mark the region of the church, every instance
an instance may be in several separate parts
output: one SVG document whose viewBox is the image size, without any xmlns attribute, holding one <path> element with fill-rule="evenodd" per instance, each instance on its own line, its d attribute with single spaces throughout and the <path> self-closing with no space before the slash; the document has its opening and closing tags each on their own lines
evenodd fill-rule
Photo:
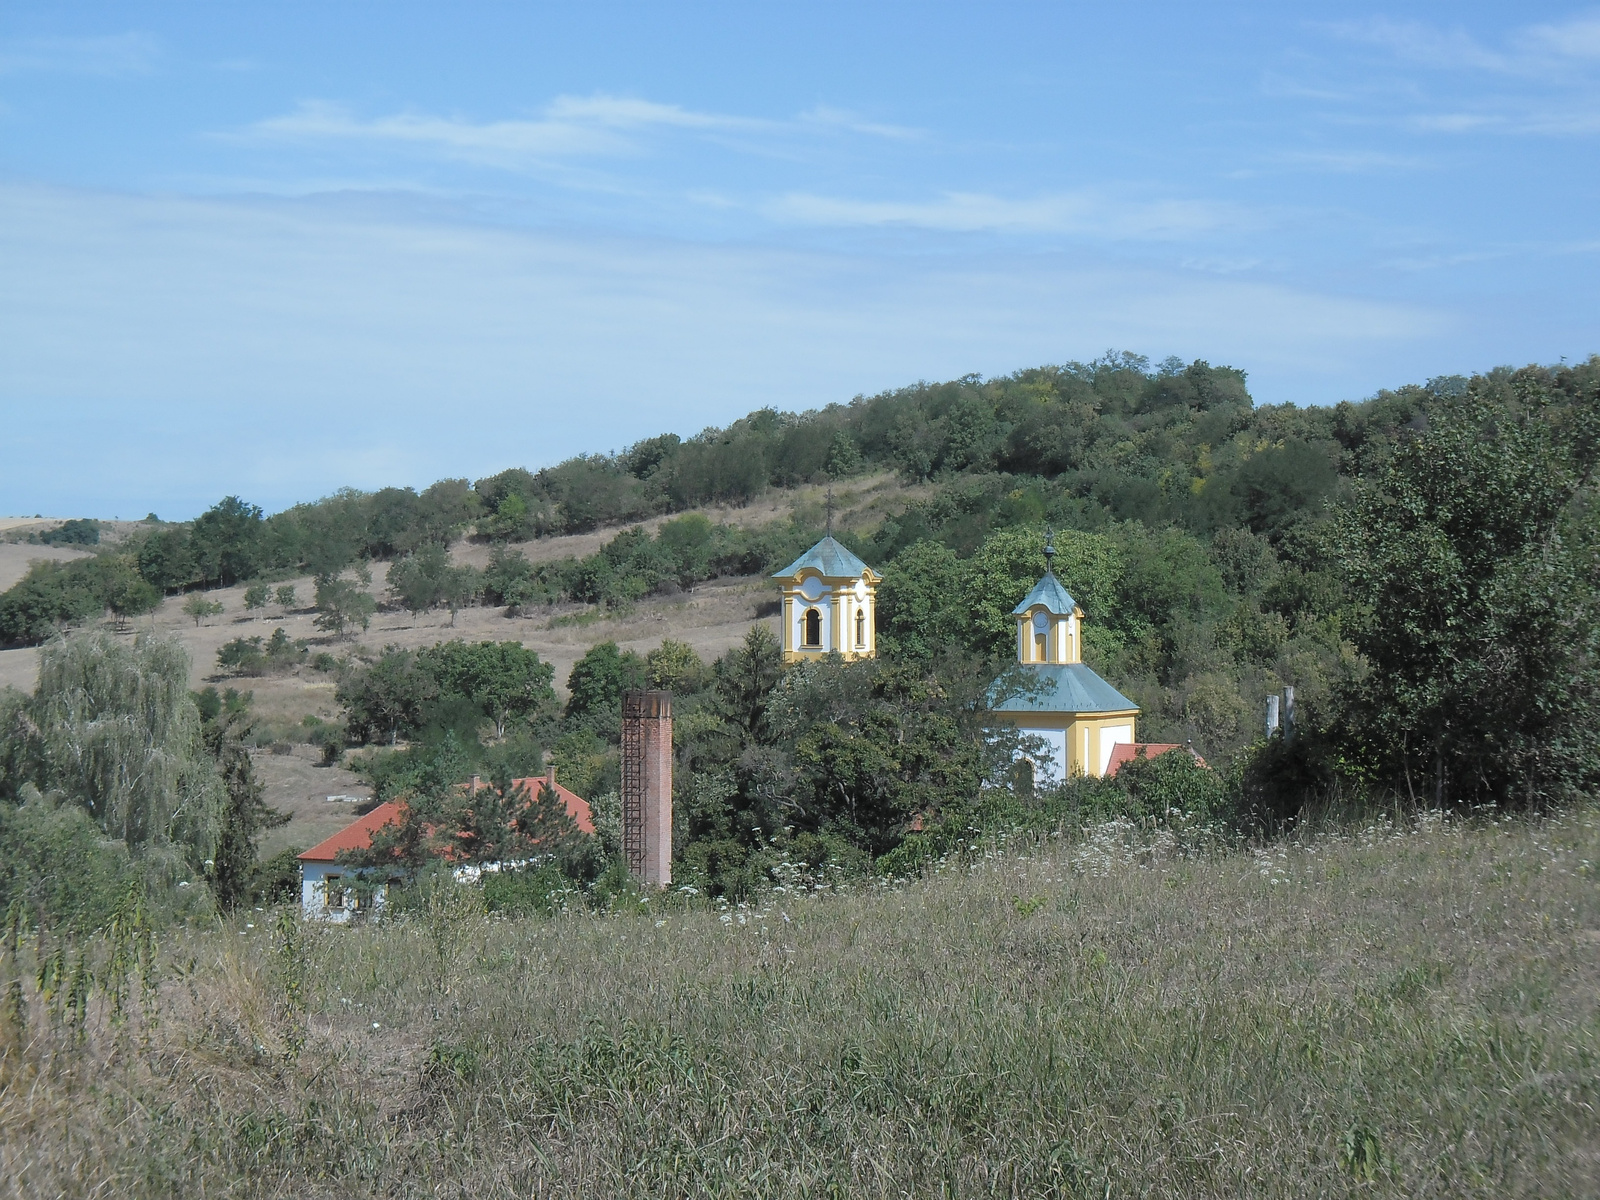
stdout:
<svg viewBox="0 0 1600 1200">
<path fill-rule="evenodd" d="M 1044 548 L 1046 567 L 1043 577 L 1012 611 L 1017 625 L 1016 655 L 1027 686 L 994 704 L 994 714 L 1044 745 L 1034 756 L 1035 778 L 1042 783 L 1059 782 L 1074 774 L 1102 776 L 1114 769 L 1114 748 L 1134 745 L 1139 708 L 1081 661 L 1084 613 L 1052 570 L 1056 551 L 1051 540 Z M 794 562 L 772 576 L 782 587 L 781 621 L 783 658 L 786 663 L 809 661 L 835 651 L 848 660 L 875 658 L 875 595 L 880 576 L 829 534 Z"/>
<path fill-rule="evenodd" d="M 1054 542 L 1045 545 L 1046 573 L 1013 610 L 1017 626 L 1016 655 L 1028 687 L 995 703 L 993 711 L 1031 737 L 1041 740 L 1045 749 L 1034 758 L 1035 778 L 1041 783 L 1061 781 L 1073 774 L 1104 776 L 1111 766 L 1115 746 L 1134 743 L 1138 707 L 1082 662 L 1083 612 L 1053 572 Z"/>
<path fill-rule="evenodd" d="M 875 592 L 881 577 L 829 534 L 773 577 L 782 587 L 781 621 L 783 658 L 786 663 L 803 662 L 836 651 L 848 661 L 876 657 Z"/>
</svg>

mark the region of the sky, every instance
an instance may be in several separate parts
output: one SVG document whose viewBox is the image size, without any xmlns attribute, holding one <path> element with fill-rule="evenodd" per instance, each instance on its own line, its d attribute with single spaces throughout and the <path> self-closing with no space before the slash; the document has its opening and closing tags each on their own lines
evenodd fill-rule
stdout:
<svg viewBox="0 0 1600 1200">
<path fill-rule="evenodd" d="M 1600 9 L 1551 4 L 1086 3 L 748 4 L 71 3 L 10 0 L 0 10 L 0 515 L 189 518 L 230 493 L 274 510 L 346 487 L 414 486 L 614 450 L 665 430 L 689 435 L 765 406 L 798 412 L 912 383 L 1076 361 L 1122 350 L 1240 367 L 1258 403 L 1330 404 L 1429 378 L 1600 352 Z"/>
</svg>

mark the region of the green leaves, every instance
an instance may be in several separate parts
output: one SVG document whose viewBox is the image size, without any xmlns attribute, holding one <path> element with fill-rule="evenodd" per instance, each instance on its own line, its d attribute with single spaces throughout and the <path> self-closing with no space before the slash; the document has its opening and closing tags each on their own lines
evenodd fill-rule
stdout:
<svg viewBox="0 0 1600 1200">
<path fill-rule="evenodd" d="M 567 682 L 570 695 L 566 708 L 568 718 L 583 718 L 620 710 L 622 694 L 625 690 L 641 688 L 645 682 L 646 672 L 644 660 L 631 651 L 621 652 L 615 642 L 607 641 L 593 646 L 573 667 Z"/>
<path fill-rule="evenodd" d="M 1595 722 L 1600 691 L 1600 598 L 1596 586 L 1600 547 L 1590 510 L 1600 415 L 1597 386 L 1529 369 L 1499 393 L 1476 380 L 1466 396 L 1434 418 L 1429 431 L 1409 441 L 1340 515 L 1334 534 L 1335 553 L 1359 612 L 1354 636 L 1371 669 L 1349 698 L 1340 728 L 1340 742 L 1384 783 L 1426 802 L 1526 804 L 1574 793 L 1600 779 L 1600 735 Z"/>
<path fill-rule="evenodd" d="M 324 575 L 316 579 L 316 606 L 318 614 L 314 621 L 315 627 L 342 637 L 351 626 L 358 626 L 365 630 L 376 610 L 376 602 L 361 580 L 348 580 L 336 575 Z"/>
<path fill-rule="evenodd" d="M 879 593 L 880 627 L 893 651 L 925 659 L 941 647 L 955 646 L 1000 659 L 1013 655 L 1017 629 L 1012 610 L 1045 573 L 1045 529 L 1038 527 L 1013 527 L 993 533 L 970 559 L 962 560 L 943 544 L 923 540 L 904 552 L 886 567 Z M 1103 535 L 1070 531 L 1057 535 L 1055 569 L 1059 578 L 1093 621 L 1109 622 L 1118 616 L 1117 589 L 1125 567 L 1116 543 Z"/>
</svg>

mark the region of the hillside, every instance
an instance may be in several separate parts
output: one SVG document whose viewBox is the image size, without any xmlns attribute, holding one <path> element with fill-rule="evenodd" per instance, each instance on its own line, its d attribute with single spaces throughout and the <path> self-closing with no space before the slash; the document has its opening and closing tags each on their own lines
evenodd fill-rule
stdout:
<svg viewBox="0 0 1600 1200">
<path fill-rule="evenodd" d="M 592 644 L 609 640 L 643 655 L 668 637 L 688 644 L 709 661 L 738 644 L 754 624 L 763 622 L 776 631 L 776 615 L 760 615 L 777 595 L 762 577 L 715 579 L 679 595 L 647 597 L 618 614 L 607 615 L 588 605 L 567 602 L 536 608 L 527 615 L 507 618 L 500 607 L 468 606 L 452 618 L 443 610 L 416 615 L 386 606 L 378 610 L 368 629 L 345 641 L 315 629 L 314 578 L 301 576 L 275 581 L 293 586 L 302 602 L 286 611 L 275 604 L 255 615 L 244 610 L 244 584 L 195 592 L 222 605 L 224 613 L 195 622 L 181 611 L 187 595 L 166 597 L 155 611 L 121 626 L 108 618 L 99 624 L 124 639 L 143 631 L 178 637 L 192 658 L 191 688 L 233 688 L 253 694 L 252 710 L 265 729 L 281 731 L 280 754 L 263 747 L 251 755 L 270 805 L 292 814 L 291 824 L 268 832 L 261 845 L 264 858 L 284 846 L 311 846 L 350 821 L 352 804 L 328 796 L 368 798 L 372 789 L 348 769 L 315 766 L 319 755 L 294 728 L 307 716 L 336 720 L 335 675 L 305 666 L 256 678 L 234 678 L 217 668 L 217 651 L 226 642 L 239 637 L 268 636 L 280 626 L 290 638 L 342 658 L 396 646 L 413 649 L 451 639 L 517 641 L 553 665 L 560 695 L 572 666 Z M 791 518 L 820 518 L 826 497 L 823 487 L 773 489 L 748 506 L 697 508 L 712 521 L 754 527 Z M 841 526 L 875 525 L 919 494 L 886 475 L 861 479 L 838 489 L 834 499 Z M 535 563 L 592 555 L 617 533 L 614 527 L 580 534 L 553 536 L 510 545 Z M 0 686 L 30 691 L 37 680 L 38 648 L 0 649 Z M 78 557 L 85 553 L 47 546 L 0 544 L 0 567 L 8 550 L 27 560 Z M 459 540 L 451 547 L 451 561 L 482 568 L 491 556 L 488 545 Z M 381 598 L 385 590 L 385 564 L 378 564 L 368 591 Z M 668 518 L 661 516 L 638 523 L 652 530 Z"/>
<path fill-rule="evenodd" d="M 75 1195 L 97 1180 L 124 1196 L 431 1194 L 441 1181 L 470 1196 L 659 1196 L 1532 1197 L 1600 1192 L 1600 1076 L 1600 814 L 1585 805 L 1559 820 L 1459 823 L 1431 816 L 1409 830 L 1380 822 L 1255 848 L 1201 850 L 1193 833 L 1143 838 L 1121 823 L 952 860 L 919 884 L 831 889 L 794 877 L 750 906 L 623 897 L 615 914 L 486 920 L 465 890 L 406 921 L 350 929 L 270 928 L 258 913 L 163 939 L 151 1002 L 120 1031 L 93 1000 L 81 1045 L 34 1000 L 27 1050 L 0 1060 L 0 1156 L 16 1197 Z"/>
<path fill-rule="evenodd" d="M 129 646 L 135 629 L 176 632 L 194 652 L 190 686 L 251 689 L 251 719 L 202 692 L 203 753 L 176 690 L 177 716 L 149 732 L 200 782 L 250 744 L 272 801 L 297 817 L 262 847 L 306 841 L 344 819 L 354 780 L 308 760 L 382 743 L 360 761 L 381 797 L 446 806 L 469 774 L 507 781 L 554 763 L 578 792 L 606 801 L 619 786 L 622 694 L 645 685 L 671 688 L 681 711 L 673 794 L 683 874 L 719 895 L 758 894 L 788 856 L 859 871 L 941 854 L 1003 811 L 1046 822 L 1057 804 L 1156 817 L 1172 808 L 1222 813 L 1240 829 L 1275 827 L 1308 806 L 1393 803 L 1533 809 L 1591 796 L 1600 785 L 1600 544 L 1592 516 L 1600 431 L 1600 360 L 1435 379 L 1336 407 L 1256 406 L 1235 369 L 1114 354 L 1098 360 L 906 387 L 801 414 L 760 411 L 686 439 L 672 433 L 543 469 L 331 495 L 275 513 L 228 495 L 191 522 L 125 522 L 90 554 L 36 565 L 0 598 L 0 694 L 0 796 L 115 791 L 146 773 L 87 777 L 83 695 L 101 687 L 118 713 L 127 693 L 95 664 L 117 658 L 127 678 L 177 690 L 181 667 L 161 645 Z M 1191 746 L 1208 768 L 1038 790 L 1023 749 L 997 740 L 989 699 L 1016 652 L 1012 607 L 1040 578 L 1047 530 L 1054 532 L 1055 571 L 1083 613 L 1083 662 L 1138 708 L 1137 740 Z M 820 537 L 832 487 L 840 540 L 880 571 L 874 660 L 787 670 L 762 616 L 772 592 L 760 580 Z M 261 830 L 246 772 L 233 768 L 228 817 L 210 801 L 164 816 L 165 793 L 133 782 L 159 839 L 195 814 L 184 851 L 204 863 L 227 821 L 242 864 Z M 65 629 L 103 624 L 111 612 L 122 643 L 83 635 L 49 652 L 77 664 L 29 697 L 38 647 Z M 1295 690 L 1294 738 L 1263 736 L 1265 702 Z M 587 889 L 618 862 L 604 846 L 569 871 Z M 81 520 L 30 537 L 93 544 L 99 527 Z M 213 675 L 224 649 L 238 682 Z"/>
</svg>

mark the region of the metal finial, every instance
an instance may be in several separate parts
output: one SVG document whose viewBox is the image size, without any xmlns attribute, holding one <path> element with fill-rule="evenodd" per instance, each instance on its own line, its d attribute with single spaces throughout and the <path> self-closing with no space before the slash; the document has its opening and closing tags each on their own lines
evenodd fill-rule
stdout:
<svg viewBox="0 0 1600 1200">
<path fill-rule="evenodd" d="M 1047 530 L 1047 543 L 1044 549 L 1044 554 L 1047 561 L 1047 570 L 1053 571 L 1053 560 L 1057 553 L 1053 543 L 1053 530 Z"/>
<path fill-rule="evenodd" d="M 832 533 L 833 513 L 833 507 L 832 486 L 830 481 L 827 487 L 826 500 L 826 535 L 830 537 Z"/>
</svg>

